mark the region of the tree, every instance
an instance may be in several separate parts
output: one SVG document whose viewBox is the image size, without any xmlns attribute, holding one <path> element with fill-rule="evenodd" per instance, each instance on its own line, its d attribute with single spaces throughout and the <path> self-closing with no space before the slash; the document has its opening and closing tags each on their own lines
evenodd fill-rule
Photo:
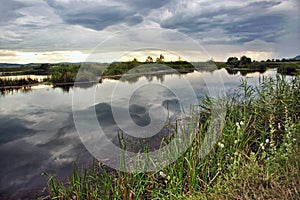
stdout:
<svg viewBox="0 0 300 200">
<path fill-rule="evenodd" d="M 150 56 L 148 56 L 146 60 L 146 63 L 152 63 L 153 62 L 153 58 Z"/>
<path fill-rule="evenodd" d="M 227 60 L 226 64 L 230 65 L 232 67 L 238 67 L 239 63 L 239 61 L 237 57 L 229 57 Z"/>
<path fill-rule="evenodd" d="M 156 57 L 156 62 L 164 62 L 165 60 L 164 56 L 161 54 L 160 55 L 157 59 Z"/>
<path fill-rule="evenodd" d="M 244 56 L 243 55 L 240 59 L 240 64 L 242 65 L 251 64 L 251 58 Z"/>
<path fill-rule="evenodd" d="M 50 65 L 48 63 L 44 63 L 40 65 L 40 69 L 46 70 L 50 68 Z"/>
</svg>

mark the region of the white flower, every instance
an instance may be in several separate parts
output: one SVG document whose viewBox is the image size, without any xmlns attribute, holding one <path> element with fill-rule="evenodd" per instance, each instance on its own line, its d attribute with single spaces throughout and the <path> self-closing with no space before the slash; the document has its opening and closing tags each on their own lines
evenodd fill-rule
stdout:
<svg viewBox="0 0 300 200">
<path fill-rule="evenodd" d="M 265 146 L 262 146 L 261 149 L 264 150 L 265 148 Z"/>
<path fill-rule="evenodd" d="M 263 143 L 260 143 L 260 147 L 264 146 L 263 145 Z"/>
<path fill-rule="evenodd" d="M 294 143 L 296 140 L 296 138 L 293 138 Z"/>
<path fill-rule="evenodd" d="M 241 120 L 239 124 L 242 126 L 244 125 L 244 122 L 242 121 Z"/>
<path fill-rule="evenodd" d="M 269 139 L 266 139 L 266 143 L 269 143 Z"/>
<path fill-rule="evenodd" d="M 237 130 L 240 130 L 240 126 L 238 122 L 236 122 Z"/>
<path fill-rule="evenodd" d="M 237 144 L 238 142 L 238 140 L 236 140 L 235 139 L 234 144 Z"/>
<path fill-rule="evenodd" d="M 166 178 L 168 176 L 162 171 L 160 171 L 159 174 L 162 178 Z"/>
<path fill-rule="evenodd" d="M 219 142 L 218 145 L 219 146 L 222 148 L 224 148 L 224 144 L 223 144 Z"/>
</svg>

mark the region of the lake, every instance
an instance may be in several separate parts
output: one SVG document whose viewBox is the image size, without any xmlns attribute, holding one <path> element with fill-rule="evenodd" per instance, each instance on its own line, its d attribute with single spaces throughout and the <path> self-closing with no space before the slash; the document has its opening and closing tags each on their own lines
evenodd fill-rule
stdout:
<svg viewBox="0 0 300 200">
<path fill-rule="evenodd" d="M 239 79 L 247 77 L 250 84 L 257 84 L 261 76 L 276 76 L 276 69 L 271 69 L 261 74 L 257 72 L 243 76 L 239 73 L 234 75 L 229 75 L 225 69 L 211 71 L 197 71 L 185 74 L 171 74 L 143 76 L 128 80 L 120 80 L 104 79 L 102 83 L 72 88 L 62 88 L 43 85 L 33 87 L 26 91 L 18 90 L 0 96 L 0 154 L 1 158 L 0 167 L 0 198 L 25 196 L 46 186 L 47 177 L 41 176 L 42 173 L 55 174 L 64 179 L 72 173 L 74 160 L 81 166 L 89 166 L 93 158 L 82 143 L 75 127 L 73 116 L 73 112 L 82 112 L 95 107 L 96 112 L 99 123 L 112 141 L 116 141 L 118 129 L 112 111 L 112 107 L 117 113 L 129 107 L 130 116 L 137 125 L 143 127 L 150 123 L 149 111 L 154 105 L 165 106 L 171 116 L 179 109 L 181 101 L 189 103 L 193 97 L 186 88 L 187 82 L 199 99 L 209 93 L 221 87 L 228 93 L 234 92 L 241 83 Z M 129 131 L 130 127 L 126 126 L 130 121 L 119 122 Z M 127 98 L 129 92 L 130 101 L 129 105 L 121 99 Z M 110 101 L 113 90 L 118 90 L 114 95 L 114 102 Z M 160 109 L 154 110 L 153 112 L 161 113 Z M 72 106 L 75 97 L 76 104 Z M 159 138 L 154 141 L 159 143 Z M 89 100 L 92 95 L 93 101 Z"/>
</svg>

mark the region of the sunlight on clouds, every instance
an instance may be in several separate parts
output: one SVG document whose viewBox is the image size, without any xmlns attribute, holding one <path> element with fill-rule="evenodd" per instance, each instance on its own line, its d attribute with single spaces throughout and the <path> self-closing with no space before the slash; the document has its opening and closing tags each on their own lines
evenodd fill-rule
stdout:
<svg viewBox="0 0 300 200">
<path fill-rule="evenodd" d="M 83 62 L 87 59 L 88 54 L 78 51 L 62 51 L 42 52 L 26 52 L 16 51 L 0 50 L 0 62 L 5 63 L 17 63 L 21 64 L 32 63 L 45 63 L 66 62 Z"/>
<path fill-rule="evenodd" d="M 164 57 L 166 61 L 176 61 L 180 60 L 191 61 L 206 61 L 210 59 L 210 58 L 206 52 L 202 51 L 190 50 L 191 51 L 186 50 L 174 52 L 175 51 L 159 50 L 144 50 L 142 51 L 137 51 L 129 52 L 125 53 L 118 58 L 119 61 L 129 61 L 134 59 L 135 58 L 139 61 L 145 61 L 148 56 L 152 56 L 154 62 L 160 55 L 161 53 Z"/>
<path fill-rule="evenodd" d="M 259 61 L 271 58 L 276 58 L 276 55 L 274 55 L 274 52 L 260 51 L 241 51 L 237 52 L 231 53 L 225 58 L 221 60 L 226 61 L 228 57 L 235 57 L 239 58 L 244 55 L 251 58 L 253 60 Z"/>
<path fill-rule="evenodd" d="M 272 58 L 274 57 L 273 52 L 269 52 L 257 51 L 244 51 L 239 54 L 241 54 L 251 58 L 253 60 L 254 60 L 258 61 L 263 60 L 267 58 Z"/>
</svg>

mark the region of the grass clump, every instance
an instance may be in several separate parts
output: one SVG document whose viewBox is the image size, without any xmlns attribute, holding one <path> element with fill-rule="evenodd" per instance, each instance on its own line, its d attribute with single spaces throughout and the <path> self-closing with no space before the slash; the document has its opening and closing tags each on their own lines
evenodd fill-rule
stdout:
<svg viewBox="0 0 300 200">
<path fill-rule="evenodd" d="M 298 199 L 300 191 L 300 168 L 298 152 L 299 152 L 300 130 L 299 114 L 300 84 L 298 75 L 287 81 L 284 77 L 280 76 L 261 80 L 258 86 L 250 86 L 243 80 L 239 92 L 230 96 L 226 102 L 227 110 L 225 123 L 221 131 L 221 137 L 212 150 L 202 159 L 199 154 L 204 136 L 210 122 L 209 118 L 201 120 L 195 139 L 184 154 L 173 163 L 158 172 L 125 173 L 111 170 L 95 161 L 91 167 L 79 170 L 76 166 L 73 173 L 68 182 L 63 182 L 54 176 L 49 177 L 48 185 L 51 199 Z M 207 99 L 200 105 L 209 112 L 212 100 Z"/>
<path fill-rule="evenodd" d="M 28 78 L 15 79 L 11 78 L 7 77 L 9 78 L 5 78 L 1 79 L 0 77 L 0 88 L 2 87 L 21 86 L 25 86 L 27 85 L 39 83 L 40 82 L 36 79 L 33 79 L 28 77 Z"/>
</svg>

